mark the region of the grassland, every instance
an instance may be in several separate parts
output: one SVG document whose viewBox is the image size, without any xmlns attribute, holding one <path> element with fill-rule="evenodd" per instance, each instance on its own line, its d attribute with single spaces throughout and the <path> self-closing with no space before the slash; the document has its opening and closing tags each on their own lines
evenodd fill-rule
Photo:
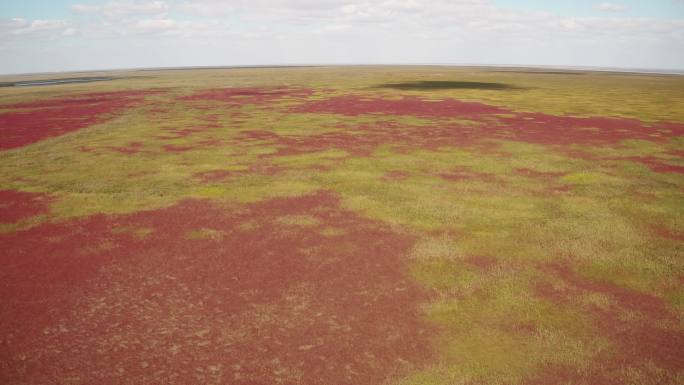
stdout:
<svg viewBox="0 0 684 385">
<path fill-rule="evenodd" d="M 134 71 L 82 75 L 121 77 L 110 82 L 0 88 L 0 260 L 0 382 L 13 384 L 164 383 L 301 384 L 679 384 L 684 377 L 684 77 L 591 72 L 525 71 L 440 67 L 313 67 L 307 68 Z M 7 83 L 36 79 L 8 78 Z"/>
</svg>

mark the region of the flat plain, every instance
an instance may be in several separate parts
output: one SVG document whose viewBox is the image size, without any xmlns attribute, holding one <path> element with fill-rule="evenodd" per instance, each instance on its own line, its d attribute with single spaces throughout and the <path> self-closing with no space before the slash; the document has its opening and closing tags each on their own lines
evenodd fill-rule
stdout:
<svg viewBox="0 0 684 385">
<path fill-rule="evenodd" d="M 0 97 L 0 382 L 7 384 L 353 384 L 357 385 L 594 384 L 684 384 L 684 76 L 492 68 L 359 66 L 355 67 L 219 68 L 4 77 Z M 83 82 L 36 86 L 12 86 L 61 77 L 74 77 Z"/>
</svg>

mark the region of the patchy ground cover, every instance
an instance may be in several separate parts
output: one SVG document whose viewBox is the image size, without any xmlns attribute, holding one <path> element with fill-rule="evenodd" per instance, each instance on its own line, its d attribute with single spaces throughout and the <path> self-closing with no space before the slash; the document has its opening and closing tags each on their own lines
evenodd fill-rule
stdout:
<svg viewBox="0 0 684 385">
<path fill-rule="evenodd" d="M 414 384 L 674 384 L 684 382 L 684 176 L 684 77 L 585 73 L 537 73 L 437 67 L 343 67 L 149 72 L 146 76 L 111 82 L 0 90 L 0 244 L 3 248 L 0 294 L 0 380 L 15 384 L 59 383 Z"/>
<path fill-rule="evenodd" d="M 149 91 L 129 91 L 105 93 L 91 93 L 60 99 L 2 105 L 2 110 L 9 110 L 0 112 L 0 127 L 3 139 L 0 145 L 0 149 L 7 149 L 20 147 L 54 136 L 62 135 L 100 122 L 106 117 L 140 103 Z"/>
<path fill-rule="evenodd" d="M 253 383 L 370 384 L 381 383 L 388 371 L 407 371 L 430 359 L 429 327 L 419 316 L 417 304 L 426 297 L 421 288 L 406 276 L 401 258 L 413 244 L 413 238 L 339 208 L 338 198 L 326 192 L 295 198 L 272 199 L 249 205 L 218 205 L 206 200 L 184 200 L 168 208 L 110 217 L 100 215 L 53 224 L 44 224 L 0 238 L 9 251 L 2 256 L 3 306 L 13 310 L 2 314 L 0 328 L 12 334 L 3 338 L 3 373 L 29 383 L 51 383 L 56 372 L 69 381 L 133 381 L 139 383 Z"/>
</svg>

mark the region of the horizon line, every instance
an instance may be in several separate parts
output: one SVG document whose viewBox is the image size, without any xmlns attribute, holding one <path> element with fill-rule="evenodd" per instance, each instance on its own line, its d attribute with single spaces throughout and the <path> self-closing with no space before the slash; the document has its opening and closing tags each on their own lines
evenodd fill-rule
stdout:
<svg viewBox="0 0 684 385">
<path fill-rule="evenodd" d="M 430 62 L 426 63 L 324 63 L 252 64 L 230 65 L 203 65 L 143 67 L 108 68 L 55 71 L 0 73 L 0 77 L 23 76 L 86 73 L 126 71 L 150 71 L 206 69 L 257 69 L 280 68 L 333 67 L 385 67 L 436 66 L 470 68 L 539 69 L 546 69 L 578 71 L 618 73 L 673 75 L 684 75 L 684 69 L 664 68 L 644 68 L 596 66 L 550 65 L 528 64 L 502 64 L 480 63 L 451 63 Z"/>
</svg>

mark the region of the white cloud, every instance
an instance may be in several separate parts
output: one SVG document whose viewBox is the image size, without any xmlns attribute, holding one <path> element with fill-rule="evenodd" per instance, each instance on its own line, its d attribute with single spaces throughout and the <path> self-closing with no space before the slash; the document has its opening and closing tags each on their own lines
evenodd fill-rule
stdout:
<svg viewBox="0 0 684 385">
<path fill-rule="evenodd" d="M 79 14 L 92 15 L 99 15 L 111 19 L 116 19 L 134 16 L 164 15 L 169 11 L 169 6 L 163 1 L 111 1 L 101 5 L 75 4 L 70 7 L 72 11 Z"/>
<path fill-rule="evenodd" d="M 72 27 L 65 29 L 62 33 L 61 32 L 62 36 L 72 36 L 76 35 L 77 31 L 77 29 Z"/>
<path fill-rule="evenodd" d="M 94 50 L 110 45 L 133 46 L 162 57 L 173 57 L 175 61 L 159 62 L 151 55 L 144 65 L 193 65 L 299 63 L 447 62 L 458 63 L 543 64 L 684 67 L 684 19 L 659 20 L 634 18 L 615 12 L 620 5 L 611 3 L 614 13 L 601 17 L 570 17 L 550 13 L 498 7 L 493 0 L 201 0 L 121 1 L 73 5 L 72 10 L 80 16 L 71 21 L 29 21 L 21 19 L 0 22 L 0 38 L 12 35 L 15 42 L 20 38 L 28 42 L 32 36 L 53 36 L 54 40 L 77 35 L 68 39 L 81 39 L 79 46 Z M 120 59 L 130 61 L 129 67 L 140 66 L 142 59 L 133 54 Z M 105 53 L 90 55 L 97 58 Z"/>
<path fill-rule="evenodd" d="M 140 20 L 136 22 L 136 27 L 142 30 L 169 30 L 174 28 L 179 24 L 175 20 L 169 19 L 148 19 L 144 20 Z"/>
<path fill-rule="evenodd" d="M 602 11 L 611 12 L 623 12 L 627 10 L 627 6 L 620 4 L 612 3 L 608 2 L 604 2 L 595 6 L 595 9 Z"/>
<path fill-rule="evenodd" d="M 354 28 L 350 25 L 346 24 L 329 24 L 331 25 L 327 25 L 320 30 L 319 31 L 319 32 L 326 33 L 344 33 Z"/>
<path fill-rule="evenodd" d="M 71 6 L 71 10 L 76 13 L 81 14 L 94 14 L 99 12 L 102 8 L 102 6 L 93 5 L 81 4 L 75 4 Z"/>
<path fill-rule="evenodd" d="M 67 36 L 74 33 L 75 31 L 71 22 L 63 20 L 41 20 L 39 19 L 30 21 L 22 18 L 15 18 L 4 22 L 0 21 L 0 37 L 21 36 L 51 36 L 54 34 L 60 34 Z"/>
</svg>

